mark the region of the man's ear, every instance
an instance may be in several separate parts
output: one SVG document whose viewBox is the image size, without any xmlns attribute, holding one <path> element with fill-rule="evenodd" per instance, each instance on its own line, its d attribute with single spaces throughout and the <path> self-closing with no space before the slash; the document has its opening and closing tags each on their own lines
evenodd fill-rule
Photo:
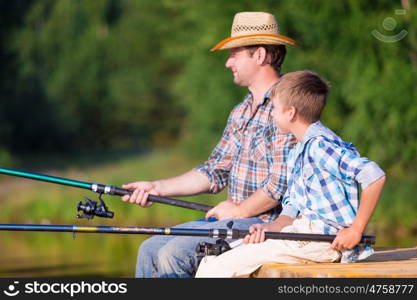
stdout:
<svg viewBox="0 0 417 300">
<path fill-rule="evenodd" d="M 265 63 L 267 54 L 266 49 L 263 47 L 258 47 L 255 53 L 256 57 L 256 59 L 259 65 L 263 65 Z"/>
</svg>

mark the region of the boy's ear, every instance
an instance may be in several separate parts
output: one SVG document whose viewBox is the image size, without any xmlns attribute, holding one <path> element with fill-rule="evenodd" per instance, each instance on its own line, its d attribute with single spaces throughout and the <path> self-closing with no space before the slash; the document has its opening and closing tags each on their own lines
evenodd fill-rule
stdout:
<svg viewBox="0 0 417 300">
<path fill-rule="evenodd" d="M 297 111 L 297 109 L 293 106 L 289 106 L 288 111 L 289 109 L 289 116 L 291 121 L 295 120 L 296 115 Z"/>
</svg>

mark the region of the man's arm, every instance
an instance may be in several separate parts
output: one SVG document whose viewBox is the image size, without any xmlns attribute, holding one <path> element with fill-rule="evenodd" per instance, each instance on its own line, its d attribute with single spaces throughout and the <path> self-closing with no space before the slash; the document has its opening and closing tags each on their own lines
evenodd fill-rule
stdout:
<svg viewBox="0 0 417 300">
<path fill-rule="evenodd" d="M 354 220 L 351 226 L 348 228 L 343 229 L 338 232 L 336 237 L 334 241 L 332 242 L 331 247 L 336 250 L 350 249 L 358 244 L 365 229 L 370 219 L 378 201 L 380 197 L 385 181 L 385 176 L 384 176 L 375 181 L 362 191 L 360 203 L 357 215 Z"/>
<path fill-rule="evenodd" d="M 278 204 L 277 202 L 266 194 L 263 189 L 259 189 L 246 199 L 238 204 L 235 203 L 231 200 L 227 200 L 220 203 L 212 209 L 206 213 L 206 218 L 215 217 L 220 220 L 230 218 L 246 218 L 255 216 L 260 214 L 271 209 Z"/>
<path fill-rule="evenodd" d="M 268 164 L 268 175 L 265 179 L 260 188 L 254 193 L 246 199 L 237 204 L 230 199 L 220 203 L 206 214 L 206 218 L 213 216 L 218 219 L 235 218 L 246 218 L 256 216 L 271 209 L 277 205 L 279 200 L 285 192 L 287 187 L 287 165 L 286 161 L 290 151 L 296 145 L 296 140 L 294 136 L 289 134 L 276 134 L 272 144 L 271 151 L 266 153 Z"/>
<path fill-rule="evenodd" d="M 134 182 L 121 186 L 124 188 L 134 190 L 131 196 L 127 195 L 122 197 L 122 201 L 135 203 L 143 207 L 153 204 L 147 201 L 148 195 L 152 194 L 160 196 L 189 196 L 207 192 L 215 193 L 219 192 L 226 186 L 228 178 L 228 173 L 231 166 L 231 160 L 235 155 L 227 151 L 229 148 L 231 127 L 233 123 L 234 113 L 234 109 L 230 115 L 225 129 L 221 138 L 208 159 L 205 163 L 183 174 L 175 177 L 153 181 L 142 181 Z"/>
<path fill-rule="evenodd" d="M 181 175 L 175 177 L 153 181 L 142 181 L 134 182 L 121 186 L 124 188 L 134 190 L 133 194 L 123 196 L 122 200 L 126 202 L 135 203 L 143 207 L 151 205 L 147 200 L 149 194 L 152 194 L 160 196 L 188 196 L 203 193 L 209 191 L 210 187 L 210 183 L 207 177 L 200 172 L 193 169 Z"/>
</svg>

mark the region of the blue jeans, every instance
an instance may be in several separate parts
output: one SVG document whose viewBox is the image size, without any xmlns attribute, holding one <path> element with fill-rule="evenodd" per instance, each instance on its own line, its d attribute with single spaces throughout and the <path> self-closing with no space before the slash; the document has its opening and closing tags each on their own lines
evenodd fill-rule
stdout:
<svg viewBox="0 0 417 300">
<path fill-rule="evenodd" d="M 199 260 L 196 250 L 197 245 L 202 242 L 216 243 L 217 238 L 203 237 L 175 236 L 153 236 L 142 243 L 139 249 L 136 267 L 136 277 L 145 278 L 190 278 L 194 276 L 198 267 Z M 232 219 L 218 220 L 213 217 L 208 220 L 202 219 L 174 226 L 179 228 L 206 229 L 227 229 L 226 224 L 232 220 Z M 253 224 L 258 223 L 262 223 L 261 219 L 254 217 L 253 218 L 237 219 L 233 219 L 233 223 L 233 229 L 247 230 Z"/>
</svg>

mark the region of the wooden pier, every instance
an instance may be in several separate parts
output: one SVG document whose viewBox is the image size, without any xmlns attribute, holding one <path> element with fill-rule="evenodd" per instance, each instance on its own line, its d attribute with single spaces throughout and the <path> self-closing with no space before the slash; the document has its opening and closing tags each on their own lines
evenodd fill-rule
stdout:
<svg viewBox="0 0 417 300">
<path fill-rule="evenodd" d="M 266 264 L 253 273 L 251 277 L 260 278 L 339 278 L 337 277 L 350 278 L 358 277 L 365 278 L 374 278 L 372 277 L 385 278 L 407 277 L 417 278 L 417 247 L 409 248 L 375 248 L 375 253 L 367 259 L 356 263 L 318 263 L 296 264 L 278 264 L 274 263 Z"/>
</svg>

